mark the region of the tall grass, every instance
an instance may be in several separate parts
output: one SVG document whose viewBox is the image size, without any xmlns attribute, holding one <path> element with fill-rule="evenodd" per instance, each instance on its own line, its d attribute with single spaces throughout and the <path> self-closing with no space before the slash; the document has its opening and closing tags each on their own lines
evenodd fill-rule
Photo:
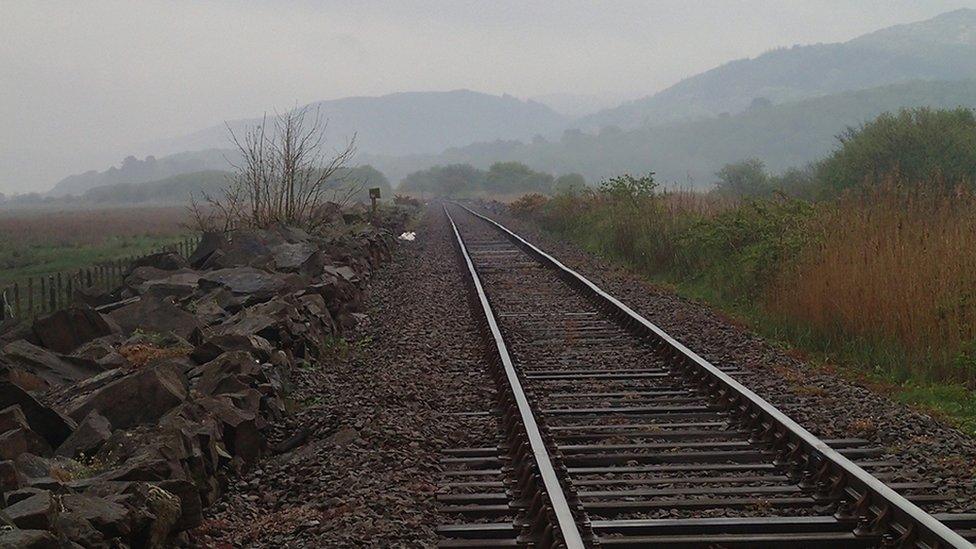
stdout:
<svg viewBox="0 0 976 549">
<path fill-rule="evenodd" d="M 737 202 L 705 194 L 674 192 L 626 199 L 599 192 L 545 198 L 540 195 L 524 208 L 512 212 L 531 219 L 552 232 L 626 264 L 655 280 L 674 284 L 682 293 L 703 299 L 752 323 L 760 332 L 876 380 L 894 384 L 898 397 L 945 413 L 976 433 L 976 279 L 976 196 L 970 191 L 948 191 L 940 180 L 909 184 L 893 178 L 832 201 L 815 203 L 782 197 Z"/>
<path fill-rule="evenodd" d="M 812 237 L 796 262 L 786 268 L 768 289 L 765 302 L 768 311 L 786 322 L 801 326 L 821 342 L 857 340 L 870 347 L 892 349 L 902 375 L 959 381 L 970 384 L 976 382 L 976 267 L 976 199 L 970 191 L 941 192 L 938 182 L 906 185 L 890 179 L 885 184 L 864 189 L 846 197 L 817 216 L 808 227 Z"/>
</svg>

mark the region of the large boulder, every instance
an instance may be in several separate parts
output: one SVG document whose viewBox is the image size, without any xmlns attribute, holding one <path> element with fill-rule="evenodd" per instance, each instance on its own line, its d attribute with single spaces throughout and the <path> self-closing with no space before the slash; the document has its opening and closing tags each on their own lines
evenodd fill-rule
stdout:
<svg viewBox="0 0 976 549">
<path fill-rule="evenodd" d="M 179 405 L 187 396 L 185 378 L 183 372 L 184 364 L 178 361 L 167 361 L 154 365 L 150 365 L 113 382 L 71 404 L 69 410 L 69 415 L 79 421 L 94 410 L 108 420 L 113 427 L 123 429 L 143 423 L 154 423 L 169 410 Z"/>
<path fill-rule="evenodd" d="M 186 297 L 194 293 L 197 288 L 201 273 L 194 271 L 183 270 L 183 271 L 174 272 L 168 276 L 146 280 L 133 287 L 139 295 L 148 294 L 153 294 L 160 297 L 171 295 L 180 298 Z"/>
<path fill-rule="evenodd" d="M 268 360 L 273 350 L 271 344 L 265 339 L 255 334 L 225 333 L 204 339 L 200 344 L 195 347 L 190 356 L 196 362 L 202 364 L 209 362 L 230 351 L 246 351 L 259 360 Z"/>
<path fill-rule="evenodd" d="M 278 274 L 272 273 L 251 267 L 234 267 L 209 272 L 200 278 L 200 284 L 202 288 L 225 287 L 237 295 L 249 295 L 269 299 L 288 288 L 288 284 L 285 278 Z"/>
<path fill-rule="evenodd" d="M 77 357 L 70 357 L 56 354 L 48 350 L 23 340 L 19 340 L 10 343 L 3 348 L 4 359 L 11 364 L 43 380 L 50 386 L 58 386 L 76 382 L 98 374 L 103 370 L 93 361 Z"/>
<path fill-rule="evenodd" d="M 215 252 L 226 246 L 227 242 L 223 232 L 209 231 L 203 233 L 195 251 L 190 256 L 188 259 L 189 264 L 195 268 L 203 268 L 204 264 L 210 257 Z"/>
<path fill-rule="evenodd" d="M 294 272 L 299 270 L 313 254 L 318 251 L 318 247 L 312 243 L 303 240 L 303 242 L 289 243 L 278 245 L 272 249 L 274 263 L 276 270 L 288 272 Z"/>
<path fill-rule="evenodd" d="M 72 515 L 88 522 L 107 538 L 119 538 L 126 539 L 130 534 L 132 527 L 129 510 L 125 506 L 104 498 L 78 494 L 67 494 L 61 497 L 62 513 Z"/>
<path fill-rule="evenodd" d="M 164 251 L 136 259 L 130 265 L 130 269 L 147 266 L 170 271 L 189 267 L 189 262 L 178 253 L 171 251 Z"/>
<path fill-rule="evenodd" d="M 201 325 L 194 315 L 182 309 L 174 303 L 173 298 L 164 298 L 148 295 L 142 297 L 139 301 L 125 306 L 110 313 L 109 317 L 117 323 L 127 335 L 137 330 L 159 332 L 171 332 L 185 339 L 189 337 L 192 332 Z"/>
<path fill-rule="evenodd" d="M 35 433 L 28 427 L 20 427 L 0 434 L 0 459 L 7 460 L 13 460 L 23 454 L 28 453 L 39 455 L 50 455 L 51 451 L 50 445 L 41 437 Z"/>
<path fill-rule="evenodd" d="M 23 453 L 31 453 L 41 455 L 50 455 L 51 448 L 44 438 L 35 433 L 30 427 L 27 419 L 19 405 L 16 404 L 0 410 L 0 459 L 7 460 L 13 460 Z"/>
<path fill-rule="evenodd" d="M 91 456 L 96 451 L 111 437 L 112 431 L 110 422 L 96 411 L 92 410 L 81 420 L 75 430 L 56 450 L 56 455 L 69 458 L 74 458 L 83 455 Z"/>
<path fill-rule="evenodd" d="M 56 536 L 47 530 L 33 529 L 22 529 L 17 528 L 9 530 L 4 530 L 0 529 L 0 549 L 49 549 L 60 546 Z"/>
<path fill-rule="evenodd" d="M 83 344 L 96 338 L 109 335 L 118 331 L 118 327 L 109 322 L 99 313 L 87 306 L 80 306 L 62 309 L 52 314 L 35 320 L 32 327 L 35 337 L 45 347 L 60 353 L 69 353 Z"/>
<path fill-rule="evenodd" d="M 57 499 L 49 492 L 45 490 L 17 502 L 5 508 L 4 512 L 18 528 L 45 530 L 49 529 L 54 525 L 56 517 L 60 509 Z"/>
<path fill-rule="evenodd" d="M 56 447 L 63 443 L 73 431 L 75 426 L 74 422 L 53 409 L 42 404 L 26 391 L 14 383 L 7 381 L 0 381 L 0 407 L 6 408 L 17 404 L 26 418 L 31 429 L 43 437 L 52 447 Z"/>
</svg>

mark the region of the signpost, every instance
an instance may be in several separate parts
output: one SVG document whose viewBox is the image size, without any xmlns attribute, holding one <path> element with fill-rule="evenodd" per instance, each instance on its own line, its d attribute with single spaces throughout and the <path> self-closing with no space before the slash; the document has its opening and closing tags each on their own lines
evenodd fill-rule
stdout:
<svg viewBox="0 0 976 549">
<path fill-rule="evenodd" d="M 381 196 L 380 188 L 376 187 L 369 189 L 369 197 L 371 201 L 372 207 L 372 216 L 375 220 L 377 205 L 377 201 Z"/>
</svg>

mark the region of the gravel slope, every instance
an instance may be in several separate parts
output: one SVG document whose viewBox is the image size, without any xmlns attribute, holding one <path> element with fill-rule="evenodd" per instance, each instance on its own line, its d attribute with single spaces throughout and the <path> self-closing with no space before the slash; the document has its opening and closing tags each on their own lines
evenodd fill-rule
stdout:
<svg viewBox="0 0 976 549">
<path fill-rule="evenodd" d="M 279 439 L 285 439 L 303 427 L 309 429 L 308 441 L 297 449 L 269 459 L 229 489 L 225 501 L 217 506 L 196 536 L 198 545 L 224 547 L 425 547 L 437 544 L 433 528 L 440 520 L 434 499 L 439 479 L 439 461 L 443 448 L 475 446 L 494 440 L 496 424 L 488 417 L 454 416 L 455 411 L 487 411 L 492 401 L 491 383 L 480 366 L 485 352 L 468 304 L 449 227 L 440 208 L 432 208 L 417 230 L 417 241 L 402 243 L 391 263 L 379 270 L 368 288 L 367 324 L 337 363 L 304 369 L 294 395 L 298 412 L 277 428 Z"/>
</svg>

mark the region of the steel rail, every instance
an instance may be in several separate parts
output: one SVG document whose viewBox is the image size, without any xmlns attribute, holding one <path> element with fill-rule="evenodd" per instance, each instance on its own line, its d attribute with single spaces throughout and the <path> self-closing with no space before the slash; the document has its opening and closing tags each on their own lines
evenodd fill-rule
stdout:
<svg viewBox="0 0 976 549">
<path fill-rule="evenodd" d="M 905 547 L 973 549 L 974 545 L 822 441 L 761 397 L 715 366 L 689 349 L 667 333 L 578 273 L 498 222 L 459 203 L 466 211 L 492 225 L 544 263 L 548 264 L 581 288 L 590 296 L 620 315 L 629 326 L 649 336 L 660 344 L 661 350 L 702 376 L 702 384 L 707 385 L 731 407 L 753 418 L 754 430 L 775 441 L 783 461 L 801 470 L 806 482 L 813 481 L 817 487 L 846 502 L 838 512 L 838 518 L 858 521 L 854 534 L 883 535 L 894 547 Z"/>
<path fill-rule="evenodd" d="M 500 358 L 509 387 L 517 405 L 518 411 L 542 482 L 557 522 L 558 532 L 567 549 L 585 549 L 583 538 L 565 495 L 541 432 L 525 393 L 479 277 L 456 224 L 445 205 L 444 210 L 453 229 L 462 256 L 467 267 L 476 293 Z"/>
</svg>

